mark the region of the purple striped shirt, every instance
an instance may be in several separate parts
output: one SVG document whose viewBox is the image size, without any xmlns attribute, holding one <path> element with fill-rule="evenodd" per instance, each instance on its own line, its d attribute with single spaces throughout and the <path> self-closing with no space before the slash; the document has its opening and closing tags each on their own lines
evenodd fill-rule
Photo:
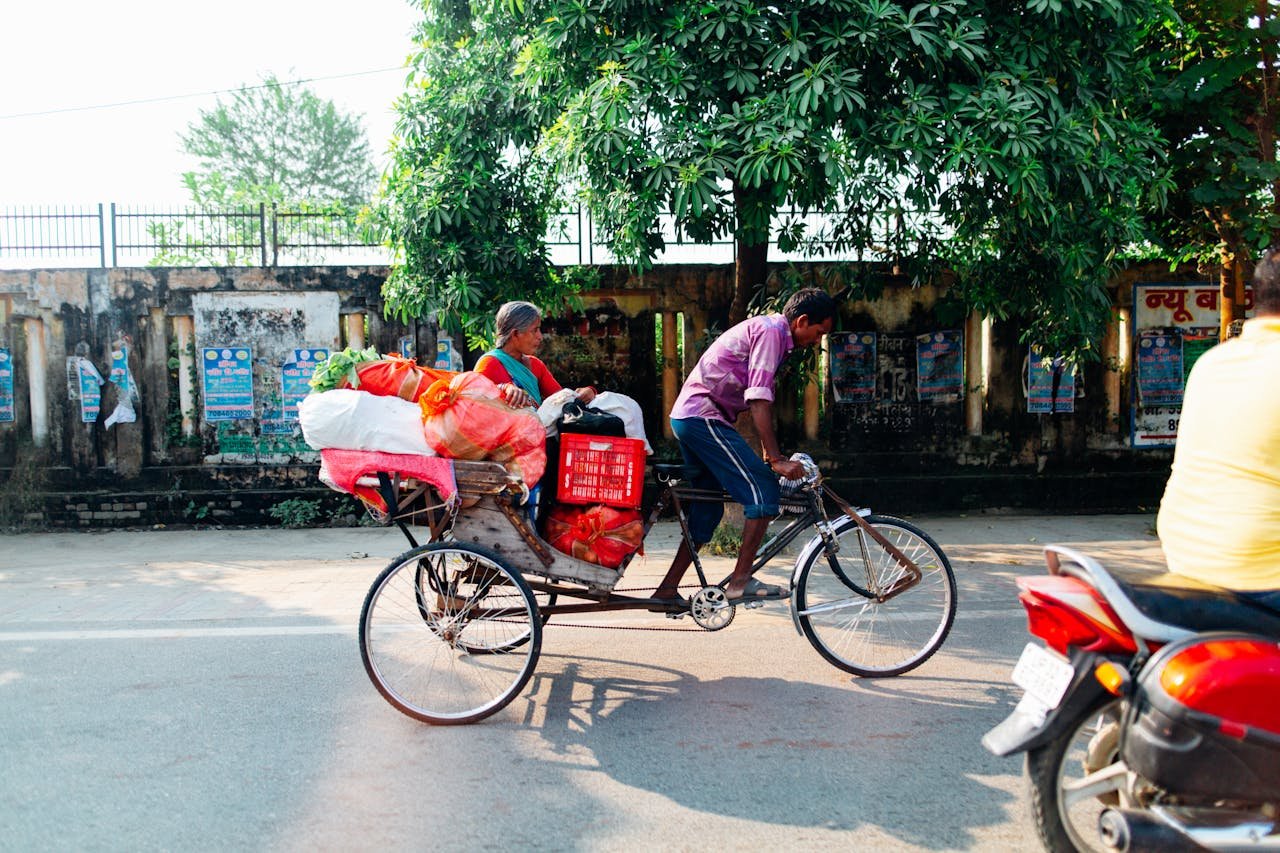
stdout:
<svg viewBox="0 0 1280 853">
<path fill-rule="evenodd" d="M 750 318 L 734 326 L 715 340 L 699 360 L 684 384 L 670 414 L 670 418 L 702 418 L 722 421 L 732 425 L 752 400 L 774 401 L 774 380 L 779 367 L 794 345 L 788 321 L 781 313 Z"/>
</svg>

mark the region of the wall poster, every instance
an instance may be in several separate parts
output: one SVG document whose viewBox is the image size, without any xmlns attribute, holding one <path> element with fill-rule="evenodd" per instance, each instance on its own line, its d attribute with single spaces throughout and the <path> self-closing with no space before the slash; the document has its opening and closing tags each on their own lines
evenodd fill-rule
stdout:
<svg viewBox="0 0 1280 853">
<path fill-rule="evenodd" d="M 252 359 L 251 351 L 247 347 L 233 345 L 221 347 L 202 347 L 201 370 L 205 420 L 209 422 L 252 419 L 254 415 L 254 397 Z"/>
<path fill-rule="evenodd" d="M 1027 364 L 1026 389 L 1028 412 L 1038 414 L 1073 413 L 1076 389 L 1074 367 L 1066 364 L 1063 358 L 1046 356 L 1032 344 L 1029 348 Z M 1055 379 L 1057 384 L 1055 393 Z"/>
<path fill-rule="evenodd" d="M 1146 331 L 1138 334 L 1136 369 L 1136 378 L 1139 402 L 1144 406 L 1181 406 L 1183 386 L 1183 367 L 1182 334 L 1176 328 L 1163 331 Z"/>
<path fill-rule="evenodd" d="M 294 421 L 298 420 L 298 405 L 310 392 L 309 382 L 313 375 L 317 366 L 328 359 L 329 351 L 324 348 L 295 348 L 292 352 L 292 360 L 282 366 L 281 393 L 284 420 Z"/>
<path fill-rule="evenodd" d="M 1175 444 L 1185 380 L 1196 360 L 1218 342 L 1219 328 L 1219 288 L 1210 281 L 1139 284 L 1134 284 L 1131 402 L 1131 444 L 1135 447 L 1166 447 Z M 1246 316 L 1253 316 L 1253 288 L 1246 286 L 1244 303 Z M 1176 338 L 1178 353 L 1172 354 Z"/>
<path fill-rule="evenodd" d="M 948 330 L 917 336 L 917 387 L 919 399 L 937 402 L 952 402 L 960 400 L 963 395 L 963 333 L 958 330 Z"/>
<path fill-rule="evenodd" d="M 14 386 L 14 365 L 10 348 L 0 348 L 0 422 L 11 422 L 15 421 Z"/>
<path fill-rule="evenodd" d="M 877 368 L 877 336 L 875 332 L 842 332 L 830 334 L 829 339 L 830 367 L 833 393 L 835 402 L 870 402 L 876 400 Z"/>
<path fill-rule="evenodd" d="M 95 423 L 100 415 L 101 403 L 101 388 L 106 382 L 94 364 L 88 358 L 73 356 L 68 360 L 74 362 L 74 373 L 81 414 L 81 422 L 86 423 Z"/>
</svg>

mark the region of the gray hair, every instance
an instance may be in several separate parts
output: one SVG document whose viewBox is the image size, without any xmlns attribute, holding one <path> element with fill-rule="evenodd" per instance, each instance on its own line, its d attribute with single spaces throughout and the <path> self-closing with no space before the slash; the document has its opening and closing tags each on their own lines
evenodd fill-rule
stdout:
<svg viewBox="0 0 1280 853">
<path fill-rule="evenodd" d="M 525 330 L 538 323 L 542 318 L 540 310 L 531 303 L 523 301 L 513 301 L 502 304 L 497 313 L 495 321 L 496 331 L 495 346 L 502 347 L 513 333 Z"/>
</svg>

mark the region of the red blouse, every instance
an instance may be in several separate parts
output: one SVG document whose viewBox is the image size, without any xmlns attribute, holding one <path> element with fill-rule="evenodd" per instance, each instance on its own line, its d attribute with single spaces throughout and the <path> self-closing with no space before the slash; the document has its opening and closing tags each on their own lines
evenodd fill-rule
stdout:
<svg viewBox="0 0 1280 853">
<path fill-rule="evenodd" d="M 535 356 L 529 356 L 526 365 L 533 374 L 538 383 L 539 391 L 543 399 L 562 389 L 560 385 L 543 362 Z M 490 355 L 483 355 L 476 364 L 475 370 L 485 376 L 496 384 L 509 383 L 513 382 L 509 373 L 500 360 Z"/>
</svg>

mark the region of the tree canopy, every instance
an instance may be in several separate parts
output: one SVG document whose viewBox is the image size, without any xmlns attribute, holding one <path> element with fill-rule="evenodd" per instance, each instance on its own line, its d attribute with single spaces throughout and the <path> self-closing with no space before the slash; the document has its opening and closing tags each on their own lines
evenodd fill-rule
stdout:
<svg viewBox="0 0 1280 853">
<path fill-rule="evenodd" d="M 377 177 L 360 115 L 342 113 L 333 102 L 323 99 L 304 86 L 280 81 L 275 75 L 267 75 L 259 85 L 239 88 L 225 102 L 221 97 L 212 109 L 203 110 L 180 137 L 183 150 L 197 159 L 200 167 L 184 175 L 184 181 L 198 202 L 218 195 L 225 202 L 341 203 L 356 209 L 369 202 Z"/>
<path fill-rule="evenodd" d="M 1153 93 L 1155 119 L 1168 142 L 1173 191 L 1166 206 L 1149 210 L 1152 238 L 1161 255 L 1173 261 L 1193 261 L 1223 269 L 1224 284 L 1240 282 L 1243 265 L 1259 255 L 1280 233 L 1280 171 L 1276 161 L 1276 125 L 1280 92 L 1276 45 L 1280 32 L 1280 19 L 1272 3 L 1255 0 L 1178 0 L 1177 14 L 1156 30 L 1148 44 L 1158 74 Z"/>
<path fill-rule="evenodd" d="M 549 205 L 577 197 L 588 205 L 617 255 L 643 267 L 663 245 L 662 217 L 694 240 L 732 235 L 738 247 L 733 320 L 743 315 L 753 290 L 763 287 L 770 242 L 787 249 L 808 240 L 896 264 L 922 281 L 947 267 L 957 275 L 956 293 L 968 306 L 1021 321 L 1028 337 L 1060 350 L 1085 348 L 1110 306 L 1105 287 L 1116 249 L 1140 235 L 1136 203 L 1145 194 L 1162 192 L 1160 148 L 1154 128 L 1134 107 L 1143 101 L 1152 76 L 1136 46 L 1160 15 L 1158 0 L 946 0 L 912 5 L 884 0 L 798 0 L 762 5 L 750 0 L 596 0 L 512 0 L 508 5 L 428 3 L 391 178 L 383 185 L 389 239 L 404 253 L 388 298 L 410 310 L 442 304 L 459 291 L 433 265 L 500 247 L 521 254 L 515 239 L 539 245 Z M 818 235 L 805 225 L 806 212 L 837 214 L 832 229 Z M 544 278 L 545 255 L 519 271 L 535 286 Z M 449 230 L 460 222 L 480 226 L 480 239 Z M 478 282 L 477 264 L 452 272 Z"/>
</svg>

